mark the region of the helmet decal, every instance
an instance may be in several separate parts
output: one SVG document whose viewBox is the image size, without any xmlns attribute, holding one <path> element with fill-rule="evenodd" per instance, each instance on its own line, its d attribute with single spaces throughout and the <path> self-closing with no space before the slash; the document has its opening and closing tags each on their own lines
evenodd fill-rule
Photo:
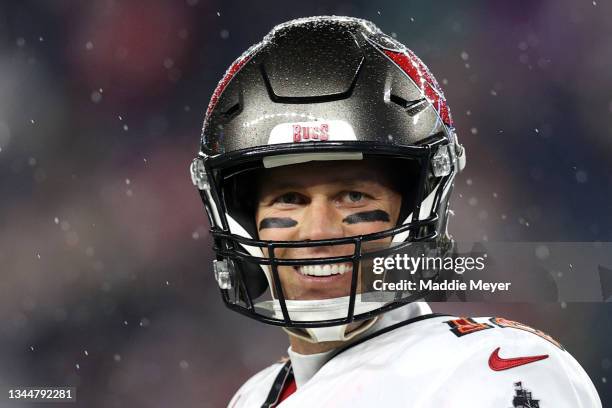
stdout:
<svg viewBox="0 0 612 408">
<path fill-rule="evenodd" d="M 344 141 L 357 140 L 352 126 L 346 122 L 341 120 L 331 120 L 327 121 L 316 121 L 302 122 L 282 123 L 275 126 L 270 133 L 268 144 L 312 142 L 339 141 Z"/>
</svg>

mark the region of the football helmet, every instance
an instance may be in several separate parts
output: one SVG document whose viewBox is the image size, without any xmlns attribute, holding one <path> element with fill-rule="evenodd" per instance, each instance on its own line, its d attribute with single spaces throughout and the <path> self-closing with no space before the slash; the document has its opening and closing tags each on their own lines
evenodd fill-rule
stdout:
<svg viewBox="0 0 612 408">
<path fill-rule="evenodd" d="M 422 61 L 410 50 L 366 20 L 344 17 L 310 17 L 291 21 L 279 25 L 232 63 L 214 91 L 206 112 L 202 131 L 200 151 L 191 166 L 191 175 L 206 208 L 216 258 L 213 262 L 214 275 L 225 303 L 230 309 L 266 323 L 283 326 L 292 333 L 312 341 L 346 340 L 369 326 L 347 333 L 347 324 L 359 320 L 373 322 L 376 315 L 424 297 L 424 292 L 414 292 L 382 301 L 364 301 L 357 289 L 359 264 L 374 256 L 400 250 L 418 241 L 451 242 L 447 230 L 450 196 L 456 174 L 465 167 L 465 153 L 456 136 L 447 102 L 437 81 Z M 393 167 L 405 184 L 399 222 L 391 229 L 371 234 L 322 240 L 286 241 L 259 240 L 255 220 L 254 175 L 266 169 L 300 163 L 333 160 L 366 160 L 370 158 L 383 159 Z M 277 269 L 286 265 L 316 265 L 348 262 L 353 265 L 350 294 L 341 298 L 314 300 L 286 299 Z M 282 259 L 274 255 L 279 248 L 291 248 L 350 244 L 354 250 L 350 255 L 315 259 Z M 365 251 L 368 244 L 385 238 L 393 244 L 383 250 Z"/>
</svg>

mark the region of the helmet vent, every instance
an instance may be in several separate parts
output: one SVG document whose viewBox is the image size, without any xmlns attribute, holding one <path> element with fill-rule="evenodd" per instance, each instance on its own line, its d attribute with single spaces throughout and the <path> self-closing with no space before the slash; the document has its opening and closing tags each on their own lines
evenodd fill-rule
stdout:
<svg viewBox="0 0 612 408">
<path fill-rule="evenodd" d="M 263 63 L 260 68 L 265 85 L 271 100 L 277 103 L 293 103 L 297 104 L 310 103 L 319 103 L 347 99 L 352 95 L 364 62 L 363 56 L 359 61 L 353 73 L 352 79 L 346 90 L 338 92 L 329 92 L 321 91 L 322 93 L 318 95 L 310 95 L 306 96 L 302 95 L 288 96 L 284 96 L 280 93 L 282 92 L 286 93 L 288 91 L 277 85 L 273 86 L 272 82 L 274 78 L 270 76 Z"/>
<path fill-rule="evenodd" d="M 395 94 L 390 94 L 390 101 L 398 105 L 404 109 L 410 116 L 414 116 L 424 110 L 427 106 L 427 100 L 424 98 L 416 100 L 409 101 Z"/>
<path fill-rule="evenodd" d="M 236 103 L 224 112 L 221 114 L 225 117 L 226 121 L 231 119 L 242 111 L 242 106 L 240 103 Z"/>
</svg>

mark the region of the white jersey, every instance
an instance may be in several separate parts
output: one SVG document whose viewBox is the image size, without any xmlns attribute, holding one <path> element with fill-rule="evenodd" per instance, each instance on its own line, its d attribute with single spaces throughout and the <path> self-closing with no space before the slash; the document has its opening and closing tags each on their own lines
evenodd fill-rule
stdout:
<svg viewBox="0 0 612 408">
<path fill-rule="evenodd" d="M 291 379 L 291 363 L 277 363 L 259 372 L 243 385 L 230 402 L 230 408 L 275 407 L 287 408 L 304 407 L 391 407 L 424 408 L 466 407 L 475 408 L 597 408 L 602 406 L 593 383 L 577 361 L 555 341 L 543 333 L 518 323 L 498 318 L 463 318 L 431 314 L 416 317 L 384 328 L 362 338 L 330 359 L 304 384 L 278 404 L 278 400 L 286 381 Z"/>
</svg>

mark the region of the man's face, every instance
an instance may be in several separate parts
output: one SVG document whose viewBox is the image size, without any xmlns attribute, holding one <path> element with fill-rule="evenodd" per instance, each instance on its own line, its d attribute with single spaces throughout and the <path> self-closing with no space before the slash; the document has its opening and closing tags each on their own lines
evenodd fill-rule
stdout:
<svg viewBox="0 0 612 408">
<path fill-rule="evenodd" d="M 394 227 L 397 223 L 401 205 L 401 195 L 392 188 L 391 180 L 378 161 L 352 161 L 312 162 L 269 169 L 258 180 L 258 203 L 256 213 L 256 221 L 260 239 L 277 241 L 316 240 L 347 237 L 378 232 Z M 290 300 L 309 300 L 335 298 L 349 295 L 353 264 L 347 263 L 315 266 L 281 266 L 278 270 L 285 297 Z M 275 257 L 285 259 L 305 258 L 309 259 L 353 255 L 354 244 L 298 248 L 275 248 Z"/>
</svg>

